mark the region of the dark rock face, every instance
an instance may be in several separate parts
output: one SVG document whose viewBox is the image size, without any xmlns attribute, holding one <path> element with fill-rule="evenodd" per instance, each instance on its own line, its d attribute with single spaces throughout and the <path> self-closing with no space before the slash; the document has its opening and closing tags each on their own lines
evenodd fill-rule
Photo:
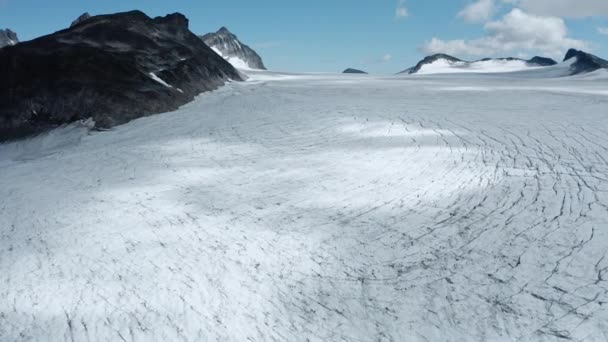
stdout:
<svg viewBox="0 0 608 342">
<path fill-rule="evenodd" d="M 88 19 L 92 17 L 91 16 L 88 12 L 86 12 L 80 16 L 75 20 L 72 22 L 70 27 L 76 26 L 77 25 L 82 22 L 83 22 Z"/>
<path fill-rule="evenodd" d="M 555 65 L 558 63 L 556 61 L 550 58 L 536 56 L 526 62 L 531 65 L 542 66 L 550 66 Z"/>
<path fill-rule="evenodd" d="M 423 60 L 418 63 L 415 67 L 409 68 L 399 73 L 400 74 L 407 73 L 414 74 L 420 71 L 424 65 L 431 64 L 441 59 L 446 60 L 453 63 L 460 62 L 465 65 L 478 62 L 497 61 L 521 61 L 525 62 L 530 66 L 550 66 L 558 63 L 552 59 L 543 57 L 536 56 L 529 60 L 511 57 L 501 58 L 486 58 L 474 61 L 467 61 L 445 54 L 436 54 L 434 55 L 425 57 Z"/>
<path fill-rule="evenodd" d="M 223 27 L 215 33 L 209 33 L 200 37 L 208 46 L 216 50 L 220 55 L 226 59 L 237 58 L 246 63 L 249 68 L 255 69 L 266 70 L 266 68 L 261 58 L 253 49 L 239 41 L 236 35 L 230 32 L 226 27 Z"/>
<path fill-rule="evenodd" d="M 367 74 L 367 72 L 356 69 L 350 68 L 349 68 L 345 70 L 344 69 L 343 73 L 348 74 Z"/>
<path fill-rule="evenodd" d="M 171 111 L 188 102 L 200 93 L 218 88 L 230 79 L 239 81 L 244 77 L 226 61 L 215 53 L 188 29 L 188 18 L 178 13 L 152 19 L 138 10 L 119 14 L 95 16 L 69 29 L 0 50 L 0 136 L 0 140 L 17 138 L 81 119 L 93 118 L 97 126 L 107 128 L 150 114 Z"/>
<path fill-rule="evenodd" d="M 576 61 L 571 65 L 570 70 L 572 75 L 591 72 L 598 70 L 603 68 L 608 69 L 608 61 L 591 54 L 581 51 L 574 49 L 569 49 L 563 61 L 571 60 L 572 58 L 576 58 Z"/>
<path fill-rule="evenodd" d="M 11 46 L 17 44 L 19 41 L 16 33 L 9 29 L 4 29 L 6 30 L 0 30 L 0 48 L 4 47 L 5 46 Z"/>
</svg>

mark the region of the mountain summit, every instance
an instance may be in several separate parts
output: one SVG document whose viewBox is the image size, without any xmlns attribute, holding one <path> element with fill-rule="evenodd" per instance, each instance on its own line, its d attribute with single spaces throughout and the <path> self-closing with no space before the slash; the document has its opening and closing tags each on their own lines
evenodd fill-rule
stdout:
<svg viewBox="0 0 608 342">
<path fill-rule="evenodd" d="M 200 37 L 205 43 L 234 66 L 243 69 L 256 69 L 267 70 L 261 58 L 253 49 L 239 41 L 236 35 L 230 32 L 226 27 L 222 27 L 216 33 L 209 33 Z"/>
<path fill-rule="evenodd" d="M 0 30 L 0 48 L 5 47 L 3 46 L 8 46 L 17 44 L 19 41 L 16 33 L 9 29 L 4 29 L 6 30 Z"/>
<path fill-rule="evenodd" d="M 577 74 L 591 72 L 604 68 L 604 69 L 608 69 L 608 61 L 591 54 L 579 50 L 573 49 L 569 49 L 564 59 L 564 62 L 568 61 L 572 61 L 570 68 L 572 75 Z"/>
<path fill-rule="evenodd" d="M 75 20 L 72 22 L 70 27 L 76 26 L 77 25 L 91 18 L 91 15 L 87 12 L 86 12 L 80 16 Z"/>
</svg>

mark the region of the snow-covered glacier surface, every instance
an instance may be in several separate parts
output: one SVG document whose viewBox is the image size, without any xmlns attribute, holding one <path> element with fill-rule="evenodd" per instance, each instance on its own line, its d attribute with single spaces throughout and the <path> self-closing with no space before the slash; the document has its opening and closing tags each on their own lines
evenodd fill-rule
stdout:
<svg viewBox="0 0 608 342">
<path fill-rule="evenodd" d="M 606 341 L 608 335 L 608 95 L 603 77 L 536 80 L 503 76 L 460 75 L 408 77 L 258 74 L 245 83 L 235 83 L 201 97 L 176 112 L 143 118 L 106 132 L 92 132 L 85 126 L 70 126 L 33 139 L 0 146 L 0 341 Z"/>
</svg>

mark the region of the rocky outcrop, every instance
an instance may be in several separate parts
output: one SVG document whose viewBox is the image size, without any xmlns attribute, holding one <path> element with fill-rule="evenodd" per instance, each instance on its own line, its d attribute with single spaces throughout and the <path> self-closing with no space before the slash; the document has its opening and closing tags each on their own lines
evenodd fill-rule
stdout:
<svg viewBox="0 0 608 342">
<path fill-rule="evenodd" d="M 555 65 L 558 63 L 556 61 L 550 58 L 536 56 L 526 62 L 529 64 L 537 66 L 550 66 Z"/>
<path fill-rule="evenodd" d="M 228 80 L 242 80 L 244 76 L 200 40 L 198 36 L 189 31 L 187 18 L 178 13 L 152 19 L 139 10 L 117 14 L 94 16 L 73 27 L 56 33 L 0 50 L 0 140 L 16 138 L 78 120 L 92 118 L 98 127 L 108 128 L 146 115 L 174 110 L 193 99 L 198 94 L 218 88 Z"/>
<path fill-rule="evenodd" d="M 260 56 L 251 48 L 245 44 L 239 41 L 239 39 L 225 27 L 223 27 L 215 33 L 210 33 L 200 37 L 205 43 L 237 68 L 252 69 L 267 70 Z"/>
<path fill-rule="evenodd" d="M 6 30 L 0 30 L 0 48 L 7 46 L 11 46 L 17 44 L 19 41 L 16 33 L 9 29 L 4 29 Z"/>
<path fill-rule="evenodd" d="M 350 68 L 347 69 L 342 72 L 345 74 L 367 74 L 367 72 L 361 70 Z"/>
<path fill-rule="evenodd" d="M 82 22 L 86 21 L 87 19 L 91 18 L 91 15 L 87 12 L 86 12 L 80 16 L 75 20 L 72 22 L 70 27 L 76 26 L 77 25 Z"/>
<path fill-rule="evenodd" d="M 608 70 L 608 61 L 591 54 L 579 50 L 573 49 L 569 49 L 563 61 L 571 61 L 572 63 L 570 67 L 571 74 L 574 75 L 584 73 L 592 72 L 603 68 Z"/>
</svg>

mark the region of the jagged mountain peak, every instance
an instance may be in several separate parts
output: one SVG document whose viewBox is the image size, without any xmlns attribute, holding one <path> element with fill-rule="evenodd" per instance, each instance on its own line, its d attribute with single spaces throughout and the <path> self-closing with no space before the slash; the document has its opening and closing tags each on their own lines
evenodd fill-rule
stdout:
<svg viewBox="0 0 608 342">
<path fill-rule="evenodd" d="M 565 56 L 563 61 L 566 61 L 578 55 L 584 54 L 584 52 L 573 48 L 572 48 L 568 50 Z"/>
<path fill-rule="evenodd" d="M 256 69 L 267 70 L 260 56 L 251 48 L 247 45 L 241 42 L 236 35 L 231 32 L 227 27 L 223 26 L 217 32 L 205 34 L 206 35 L 200 37 L 205 43 L 236 67 L 242 69 Z"/>
<path fill-rule="evenodd" d="M 16 33 L 8 28 L 4 30 L 0 30 L 0 48 L 4 47 L 5 46 L 9 46 L 17 44 L 19 41 Z"/>
<path fill-rule="evenodd" d="M 224 34 L 232 34 L 232 33 L 227 27 L 223 26 L 217 31 L 217 33 Z"/>
<path fill-rule="evenodd" d="M 568 61 L 572 61 L 570 68 L 571 74 L 578 74 L 596 71 L 596 70 L 604 68 L 604 69 L 608 69 L 608 61 L 583 51 L 574 49 L 569 49 L 565 55 L 564 62 Z"/>
<path fill-rule="evenodd" d="M 189 25 L 189 20 L 185 15 L 175 12 L 177 13 L 170 14 L 163 17 L 158 17 L 154 18 L 154 21 L 160 24 L 172 26 L 172 27 L 188 29 Z"/>
<path fill-rule="evenodd" d="M 81 15 L 75 20 L 71 23 L 70 27 L 73 27 L 91 18 L 91 15 L 87 12 L 86 12 Z"/>
</svg>

